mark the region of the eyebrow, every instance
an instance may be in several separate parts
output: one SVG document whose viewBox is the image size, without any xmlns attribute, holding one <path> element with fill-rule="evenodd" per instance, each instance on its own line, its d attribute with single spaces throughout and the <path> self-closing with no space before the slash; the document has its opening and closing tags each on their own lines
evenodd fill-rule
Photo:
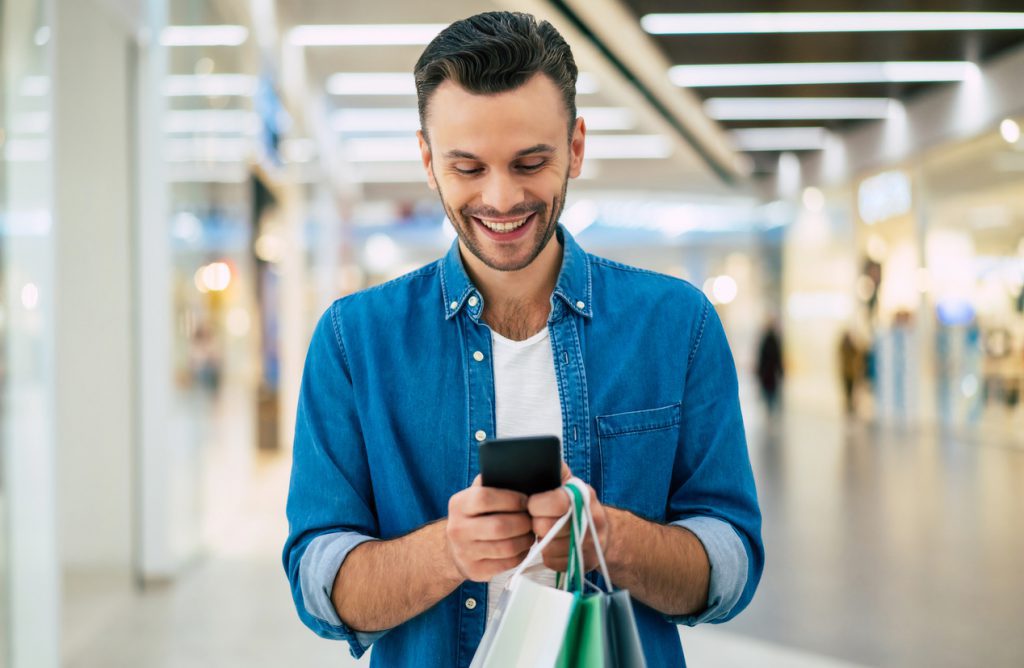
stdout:
<svg viewBox="0 0 1024 668">
<path fill-rule="evenodd" d="M 553 153 L 557 150 L 551 145 L 542 143 L 520 150 L 515 153 L 514 158 L 520 158 L 529 155 L 540 153 Z M 479 157 L 472 153 L 456 149 L 445 152 L 444 157 L 448 159 L 463 159 L 481 161 Z"/>
</svg>

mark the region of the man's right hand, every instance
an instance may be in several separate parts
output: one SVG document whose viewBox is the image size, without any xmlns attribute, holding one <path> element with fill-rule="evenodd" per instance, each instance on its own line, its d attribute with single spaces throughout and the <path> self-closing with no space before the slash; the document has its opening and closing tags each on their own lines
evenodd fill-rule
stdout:
<svg viewBox="0 0 1024 668">
<path fill-rule="evenodd" d="M 531 518 L 527 511 L 527 496 L 518 492 L 481 486 L 481 476 L 477 476 L 472 485 L 451 497 L 446 528 L 447 546 L 456 568 L 464 578 L 478 582 L 486 582 L 494 576 L 520 564 L 534 543 Z"/>
</svg>

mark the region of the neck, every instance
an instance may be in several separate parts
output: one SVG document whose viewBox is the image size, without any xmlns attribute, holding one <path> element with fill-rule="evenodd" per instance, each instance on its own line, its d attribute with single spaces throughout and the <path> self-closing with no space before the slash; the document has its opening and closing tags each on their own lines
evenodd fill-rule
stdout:
<svg viewBox="0 0 1024 668">
<path fill-rule="evenodd" d="M 551 239 L 534 261 L 521 270 L 505 272 L 496 270 L 486 266 L 477 258 L 460 247 L 467 272 L 483 296 L 485 304 L 484 320 L 501 335 L 516 340 L 522 340 L 537 332 L 546 322 L 550 308 L 550 299 L 556 284 L 562 261 L 562 247 L 556 234 Z"/>
</svg>

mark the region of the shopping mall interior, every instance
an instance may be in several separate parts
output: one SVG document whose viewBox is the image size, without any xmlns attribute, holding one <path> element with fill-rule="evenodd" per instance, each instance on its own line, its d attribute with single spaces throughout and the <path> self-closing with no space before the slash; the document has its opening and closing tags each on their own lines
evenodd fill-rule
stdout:
<svg viewBox="0 0 1024 668">
<path fill-rule="evenodd" d="M 410 272 L 442 256 L 457 238 L 421 163 L 413 66 L 426 45 L 450 22 L 487 10 L 525 11 L 552 23 L 571 45 L 578 67 L 577 107 L 588 128 L 582 174 L 570 182 L 560 222 L 589 253 L 687 280 L 706 294 L 723 323 L 736 364 L 747 442 L 762 513 L 767 565 L 748 609 L 726 624 L 679 628 L 688 666 L 770 666 L 803 668 L 1024 666 L 1024 9 L 1018 0 L 883 2 L 595 0 L 379 0 L 0 0 L 0 668 L 358 666 L 345 644 L 320 638 L 299 622 L 281 561 L 296 409 L 307 346 L 320 316 L 334 300 Z M 765 368 L 769 340 L 779 342 L 781 371 Z"/>
</svg>

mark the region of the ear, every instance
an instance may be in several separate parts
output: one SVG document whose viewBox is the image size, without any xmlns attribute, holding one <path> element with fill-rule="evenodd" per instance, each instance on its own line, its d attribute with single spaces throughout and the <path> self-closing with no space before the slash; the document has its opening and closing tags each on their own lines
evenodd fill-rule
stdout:
<svg viewBox="0 0 1024 668">
<path fill-rule="evenodd" d="M 422 131 L 418 130 L 416 133 L 419 144 L 423 165 L 425 169 L 429 187 L 433 190 L 437 190 L 437 186 L 432 167 L 432 156 L 430 147 Z"/>
<path fill-rule="evenodd" d="M 570 178 L 577 178 L 581 172 L 584 156 L 586 127 L 583 117 L 578 117 L 575 121 L 572 138 L 570 144 L 570 165 L 569 174 Z"/>
</svg>

